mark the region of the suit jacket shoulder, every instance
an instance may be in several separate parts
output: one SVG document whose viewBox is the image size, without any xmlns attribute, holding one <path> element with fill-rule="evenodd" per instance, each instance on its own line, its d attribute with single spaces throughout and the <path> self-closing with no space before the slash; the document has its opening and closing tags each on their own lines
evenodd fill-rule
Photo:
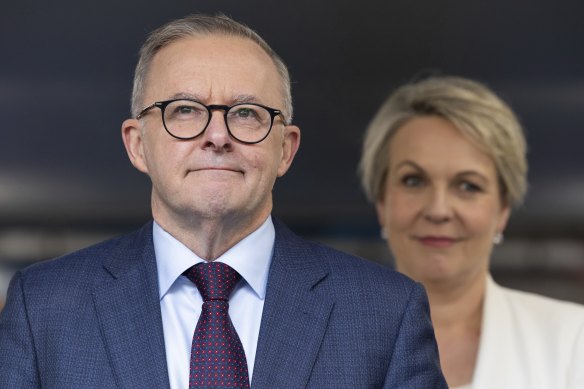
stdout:
<svg viewBox="0 0 584 389">
<path fill-rule="evenodd" d="M 388 268 L 299 237 L 275 220 L 276 236 L 273 259 L 270 271 L 252 386 L 258 388 L 279 387 L 288 388 L 366 388 L 370 387 L 415 388 L 447 388 L 440 371 L 437 350 L 429 315 L 426 295 L 420 285 Z"/>
<path fill-rule="evenodd" d="M 125 237 L 110 240 L 59 258 L 34 265 L 17 273 L 10 284 L 7 303 L 0 317 L 0 387 L 54 387 L 64 388 L 84 386 L 88 388 L 117 387 L 133 387 L 139 382 L 141 387 L 168 387 L 155 261 L 151 235 L 151 223 L 140 230 Z"/>
</svg>

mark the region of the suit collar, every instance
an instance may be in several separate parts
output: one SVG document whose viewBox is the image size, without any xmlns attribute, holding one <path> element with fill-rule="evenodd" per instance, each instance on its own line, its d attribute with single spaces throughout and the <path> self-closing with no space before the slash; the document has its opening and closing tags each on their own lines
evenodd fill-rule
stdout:
<svg viewBox="0 0 584 389">
<path fill-rule="evenodd" d="M 330 272 L 327 262 L 320 258 L 313 247 L 292 233 L 282 224 L 274 219 L 276 234 L 273 258 L 269 274 L 267 290 L 258 343 L 252 384 L 253 388 L 276 387 L 305 387 L 307 383 L 325 332 L 333 305 L 330 293 L 326 292 L 326 282 Z"/>
<path fill-rule="evenodd" d="M 251 233 L 221 255 L 216 261 L 226 263 L 238 272 L 262 301 L 265 297 L 267 278 L 272 257 L 275 235 L 274 226 L 271 217 L 268 217 L 261 226 Z M 162 299 L 180 275 L 186 270 L 195 264 L 205 261 L 197 255 L 155 222 L 153 222 L 153 241 L 158 272 L 158 281 L 160 289 L 160 299 Z"/>
<path fill-rule="evenodd" d="M 94 288 L 93 297 L 100 328 L 117 382 L 119 387 L 150 387 L 169 388 L 169 383 L 166 362 L 156 271 L 156 264 L 152 240 L 152 224 L 150 223 L 137 232 L 119 240 L 117 246 L 112 249 L 104 263 L 104 267 L 111 277 Z"/>
</svg>

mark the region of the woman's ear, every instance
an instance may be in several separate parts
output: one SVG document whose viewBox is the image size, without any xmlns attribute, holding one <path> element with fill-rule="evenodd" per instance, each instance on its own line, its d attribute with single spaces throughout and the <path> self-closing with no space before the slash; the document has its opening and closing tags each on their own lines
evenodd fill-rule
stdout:
<svg viewBox="0 0 584 389">
<path fill-rule="evenodd" d="M 511 207 L 508 205 L 503 205 L 503 207 L 500 211 L 497 223 L 497 233 L 502 233 L 505 229 L 509 219 L 511 211 Z"/>
</svg>

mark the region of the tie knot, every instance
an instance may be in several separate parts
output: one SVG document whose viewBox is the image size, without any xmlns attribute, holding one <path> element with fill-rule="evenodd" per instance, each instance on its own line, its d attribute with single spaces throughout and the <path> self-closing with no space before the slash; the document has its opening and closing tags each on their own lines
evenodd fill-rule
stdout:
<svg viewBox="0 0 584 389">
<path fill-rule="evenodd" d="M 241 278 L 240 274 L 228 265 L 218 262 L 209 262 L 195 265 L 186 271 L 185 274 L 197 287 L 203 298 L 204 302 L 212 300 L 223 300 L 227 301 L 234 287 Z"/>
</svg>

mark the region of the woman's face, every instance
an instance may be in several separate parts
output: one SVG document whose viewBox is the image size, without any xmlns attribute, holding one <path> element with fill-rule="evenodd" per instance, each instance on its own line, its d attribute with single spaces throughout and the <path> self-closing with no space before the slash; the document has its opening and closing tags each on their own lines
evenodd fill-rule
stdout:
<svg viewBox="0 0 584 389">
<path fill-rule="evenodd" d="M 460 281 L 479 276 L 487 271 L 495 233 L 503 231 L 509 216 L 509 207 L 502 204 L 496 168 L 492 159 L 472 143 L 450 122 L 437 116 L 427 116 L 413 119 L 405 123 L 391 138 L 389 146 L 390 157 L 383 198 L 377 203 L 377 212 L 380 223 L 386 234 L 399 271 L 421 282 Z"/>
</svg>

